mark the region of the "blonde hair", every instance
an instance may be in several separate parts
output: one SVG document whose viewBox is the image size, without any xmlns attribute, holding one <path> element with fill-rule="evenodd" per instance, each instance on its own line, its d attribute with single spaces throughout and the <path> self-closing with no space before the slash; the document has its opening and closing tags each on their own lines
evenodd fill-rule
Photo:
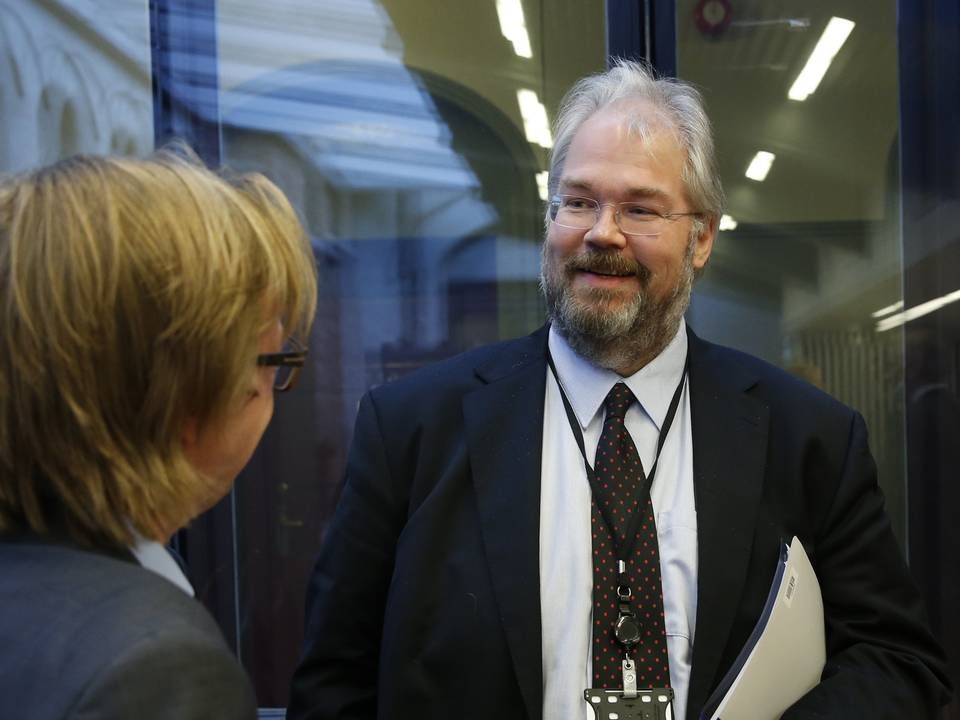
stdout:
<svg viewBox="0 0 960 720">
<path fill-rule="evenodd" d="M 202 425 L 227 415 L 247 390 L 260 336 L 279 316 L 286 335 L 305 340 L 316 304 L 316 269 L 310 245 L 290 204 L 275 184 L 255 173 L 228 179 L 210 172 L 186 149 L 141 160 L 82 156 L 0 183 L 0 532 L 63 534 L 84 546 L 121 547 L 132 543 L 132 530 L 153 537 L 157 528 L 177 527 L 197 513 L 199 501 L 215 492 L 213 480 L 200 474 L 183 455 L 182 433 L 189 417 Z"/>
</svg>

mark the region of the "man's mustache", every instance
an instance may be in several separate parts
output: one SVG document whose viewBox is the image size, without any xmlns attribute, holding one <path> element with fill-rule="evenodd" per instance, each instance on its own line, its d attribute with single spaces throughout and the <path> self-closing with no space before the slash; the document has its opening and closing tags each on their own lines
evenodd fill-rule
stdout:
<svg viewBox="0 0 960 720">
<path fill-rule="evenodd" d="M 577 272 L 588 272 L 605 275 L 626 276 L 636 276 L 641 282 L 647 280 L 651 272 L 647 268 L 635 260 L 625 257 L 618 253 L 609 253 L 594 251 L 586 251 L 564 262 L 564 271 L 567 275 Z"/>
</svg>

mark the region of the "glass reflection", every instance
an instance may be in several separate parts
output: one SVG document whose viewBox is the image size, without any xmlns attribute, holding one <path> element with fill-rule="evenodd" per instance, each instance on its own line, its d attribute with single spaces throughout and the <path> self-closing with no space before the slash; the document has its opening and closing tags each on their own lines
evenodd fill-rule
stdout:
<svg viewBox="0 0 960 720">
<path fill-rule="evenodd" d="M 574 79 L 605 66 L 605 31 L 602 5 L 529 0 L 495 3 L 459 3 L 292 0 L 267 6 L 247 0 L 223 0 L 216 5 L 216 50 L 201 41 L 206 31 L 189 11 L 168 19 L 179 31 L 178 46 L 193 49 L 171 60 L 174 93 L 205 121 L 219 123 L 224 166 L 265 172 L 286 191 L 306 222 L 321 269 L 321 297 L 306 369 L 295 393 L 278 398 L 277 412 L 258 452 L 239 483 L 233 507 L 208 521 L 223 527 L 207 536 L 236 535 L 236 634 L 241 658 L 254 677 L 261 705 L 285 706 L 289 677 L 299 655 L 304 589 L 324 528 L 337 496 L 357 403 L 365 389 L 465 348 L 534 330 L 544 319 L 537 278 L 545 209 L 537 176 L 545 170 L 549 133 L 543 131 L 560 96 Z M 206 568 L 208 596 L 229 625 L 229 549 L 218 549 Z"/>
<path fill-rule="evenodd" d="M 901 300 L 902 261 L 899 225 L 898 102 L 896 4 L 846 0 L 826 6 L 800 2 L 740 5 L 730 17 L 704 17 L 702 2 L 680 0 L 677 4 L 679 74 L 703 87 L 716 131 L 720 165 L 728 200 L 727 218 L 711 259 L 712 265 L 698 287 L 690 317 L 694 326 L 710 339 L 748 350 L 793 372 L 859 410 L 867 420 L 880 478 L 898 539 L 905 540 L 904 467 L 903 330 L 879 325 L 874 313 Z"/>
<path fill-rule="evenodd" d="M 66 0 L 42 3 L 27 3 L 16 0 L 0 0 L 0 93 L 0 172 L 9 173 L 27 170 L 81 152 L 144 155 L 154 148 L 150 75 L 150 51 L 147 1 L 123 3 L 119 9 L 105 0 L 93 0 L 77 5 Z"/>
</svg>

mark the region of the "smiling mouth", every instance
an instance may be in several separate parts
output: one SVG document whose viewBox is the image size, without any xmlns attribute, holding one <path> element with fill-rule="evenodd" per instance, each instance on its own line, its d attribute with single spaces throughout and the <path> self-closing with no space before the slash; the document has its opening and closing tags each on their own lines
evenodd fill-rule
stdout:
<svg viewBox="0 0 960 720">
<path fill-rule="evenodd" d="M 600 270 L 592 269 L 585 269 L 581 271 L 588 273 L 605 277 L 633 277 L 636 275 L 633 273 L 621 272 L 609 272 Z"/>
<path fill-rule="evenodd" d="M 598 269 L 583 268 L 578 270 L 578 273 L 585 277 L 589 283 L 589 278 L 595 278 L 594 282 L 601 282 L 605 280 L 615 281 L 618 280 L 627 280 L 633 278 L 637 278 L 636 274 L 631 272 L 602 270 Z"/>
<path fill-rule="evenodd" d="M 599 278 L 620 279 L 636 278 L 642 285 L 649 274 L 645 267 L 639 263 L 616 254 L 607 254 L 596 252 L 586 252 L 565 263 L 565 270 L 571 280 L 577 274 Z"/>
</svg>

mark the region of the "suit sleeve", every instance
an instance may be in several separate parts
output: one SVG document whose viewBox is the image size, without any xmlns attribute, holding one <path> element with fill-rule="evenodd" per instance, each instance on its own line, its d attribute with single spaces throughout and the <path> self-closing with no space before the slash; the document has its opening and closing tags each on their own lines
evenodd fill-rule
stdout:
<svg viewBox="0 0 960 720">
<path fill-rule="evenodd" d="M 307 598 L 306 636 L 302 658 L 293 678 L 287 717 L 291 720 L 309 720 L 376 717 L 379 658 L 385 605 L 393 569 L 396 543 L 402 525 L 406 504 L 395 478 L 391 478 L 374 401 L 369 393 L 361 401 L 347 465 L 345 484 L 310 583 Z"/>
<path fill-rule="evenodd" d="M 149 634 L 133 645 L 129 650 L 114 658 L 85 690 L 68 716 L 72 720 L 117 720 L 133 718 L 140 720 L 254 720 L 256 716 L 256 701 L 246 674 L 222 642 L 214 642 L 190 625 Z"/>
<path fill-rule="evenodd" d="M 847 452 L 835 497 L 817 535 L 814 562 L 823 595 L 826 623 L 827 659 L 820 684 L 782 715 L 785 720 L 862 719 L 936 718 L 949 690 L 941 651 L 928 630 L 921 599 L 908 571 L 883 508 L 883 497 L 876 480 L 876 469 L 867 445 L 865 424 L 858 413 L 852 419 Z"/>
</svg>

